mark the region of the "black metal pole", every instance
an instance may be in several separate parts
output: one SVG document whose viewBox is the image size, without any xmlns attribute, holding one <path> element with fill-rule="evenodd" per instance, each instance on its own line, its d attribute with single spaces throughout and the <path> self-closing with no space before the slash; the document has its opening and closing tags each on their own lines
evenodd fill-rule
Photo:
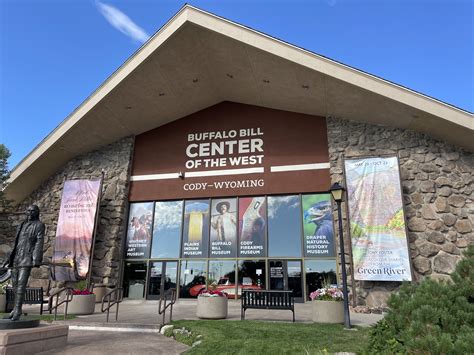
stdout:
<svg viewBox="0 0 474 355">
<path fill-rule="evenodd" d="M 347 284 L 346 268 L 345 259 L 344 241 L 343 236 L 342 216 L 341 209 L 341 201 L 337 201 L 338 215 L 339 236 L 340 242 L 341 259 L 342 277 L 343 286 L 344 318 L 344 326 L 347 330 L 351 328 L 349 308 L 349 304 Z"/>
</svg>

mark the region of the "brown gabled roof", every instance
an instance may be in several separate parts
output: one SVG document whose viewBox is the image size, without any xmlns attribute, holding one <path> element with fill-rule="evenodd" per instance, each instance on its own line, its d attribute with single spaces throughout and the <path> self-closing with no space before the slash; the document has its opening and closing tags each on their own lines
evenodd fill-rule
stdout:
<svg viewBox="0 0 474 355">
<path fill-rule="evenodd" d="M 474 122 L 472 114 L 427 96 L 295 46 L 191 6 L 187 4 L 170 20 L 14 168 L 6 192 L 8 197 L 19 203 L 66 162 L 74 157 L 97 148 L 126 136 L 139 134 L 223 101 L 231 101 L 321 116 L 340 117 L 357 121 L 416 130 L 474 152 Z"/>
</svg>

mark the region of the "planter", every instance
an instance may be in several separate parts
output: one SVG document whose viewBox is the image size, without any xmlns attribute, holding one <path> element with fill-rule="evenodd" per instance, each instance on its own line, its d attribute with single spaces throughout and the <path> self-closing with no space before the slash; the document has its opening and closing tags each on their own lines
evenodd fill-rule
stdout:
<svg viewBox="0 0 474 355">
<path fill-rule="evenodd" d="M 324 301 L 318 300 L 316 301 L 312 301 L 312 318 L 313 322 L 322 323 L 344 323 L 344 301 Z"/>
<path fill-rule="evenodd" d="M 93 314 L 95 310 L 95 294 L 88 295 L 74 295 L 72 301 L 68 305 L 68 314 L 82 315 Z"/>
<path fill-rule="evenodd" d="M 209 297 L 199 296 L 197 300 L 197 317 L 203 319 L 223 319 L 227 317 L 228 309 L 228 299 L 225 297 Z"/>
<path fill-rule="evenodd" d="M 102 299 L 106 292 L 106 286 L 104 285 L 96 285 L 95 287 L 94 285 L 93 291 L 95 295 L 95 302 L 97 303 L 101 303 L 102 301 Z"/>
<path fill-rule="evenodd" d="M 6 312 L 6 294 L 0 294 L 0 313 Z"/>
</svg>

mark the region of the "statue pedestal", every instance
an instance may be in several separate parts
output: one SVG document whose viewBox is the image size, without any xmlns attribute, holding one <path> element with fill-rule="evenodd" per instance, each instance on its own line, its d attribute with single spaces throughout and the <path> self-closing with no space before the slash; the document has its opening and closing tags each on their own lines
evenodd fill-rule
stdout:
<svg viewBox="0 0 474 355">
<path fill-rule="evenodd" d="M 12 329 L 0 329 L 0 354 L 33 354 L 57 348 L 65 347 L 67 345 L 68 327 L 67 325 L 46 325 L 42 324 L 34 328 Z M 8 320 L 3 320 L 3 322 L 18 323 Z"/>
<path fill-rule="evenodd" d="M 37 317 L 30 317 L 22 315 L 19 321 L 12 321 L 9 319 L 0 319 L 0 331 L 5 330 L 19 329 L 30 328 L 34 328 L 39 326 L 40 324 L 40 319 Z"/>
</svg>

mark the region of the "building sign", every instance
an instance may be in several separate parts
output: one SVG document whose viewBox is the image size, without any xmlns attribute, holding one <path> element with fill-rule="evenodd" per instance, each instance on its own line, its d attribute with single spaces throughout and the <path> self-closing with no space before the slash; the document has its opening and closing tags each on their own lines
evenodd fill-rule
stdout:
<svg viewBox="0 0 474 355">
<path fill-rule="evenodd" d="M 266 256 L 266 202 L 265 197 L 248 197 L 248 198 L 239 198 L 239 257 L 255 257 Z"/>
<path fill-rule="evenodd" d="M 304 253 L 306 257 L 335 257 L 335 252 L 334 237 L 332 211 L 331 200 L 330 194 L 314 194 L 310 195 L 302 195 L 303 215 L 304 243 Z"/>
<path fill-rule="evenodd" d="M 224 102 L 140 135 L 136 136 L 131 182 L 130 201 L 186 199 L 228 196 L 236 196 L 327 191 L 330 186 L 326 123 L 324 118 L 228 102 Z"/>
<path fill-rule="evenodd" d="M 152 230 L 153 211 L 154 203 L 152 202 L 147 202 L 145 203 L 132 203 L 130 206 L 127 237 L 125 249 L 127 259 L 139 259 L 148 258 L 150 253 Z"/>
<path fill-rule="evenodd" d="M 351 230 L 352 249 L 354 268 L 354 276 L 356 280 L 389 281 L 412 281 L 402 199 L 398 161 L 396 157 L 376 157 L 370 158 L 349 159 L 345 161 L 345 169 Z"/>
<path fill-rule="evenodd" d="M 236 257 L 237 251 L 237 211 L 236 198 L 230 198 L 226 199 L 215 199 L 212 201 L 211 214 L 210 251 L 210 257 Z"/>
<path fill-rule="evenodd" d="M 208 254 L 209 226 L 209 200 L 190 200 L 185 202 L 182 250 L 182 258 L 206 258 Z"/>
<path fill-rule="evenodd" d="M 254 128 L 234 129 L 226 131 L 191 133 L 187 135 L 188 144 L 186 148 L 186 152 L 187 160 L 185 164 L 186 169 L 213 168 L 239 167 L 257 165 L 262 165 L 264 156 L 263 151 L 263 147 L 264 143 L 263 138 L 264 134 L 260 127 Z"/>
<path fill-rule="evenodd" d="M 57 266 L 53 267 L 52 272 L 52 279 L 58 281 L 76 281 L 86 279 L 89 271 L 91 251 L 92 246 L 96 215 L 100 198 L 101 180 L 70 180 L 65 182 L 62 196 L 54 247 L 53 264 L 69 264 L 69 267 Z"/>
</svg>

